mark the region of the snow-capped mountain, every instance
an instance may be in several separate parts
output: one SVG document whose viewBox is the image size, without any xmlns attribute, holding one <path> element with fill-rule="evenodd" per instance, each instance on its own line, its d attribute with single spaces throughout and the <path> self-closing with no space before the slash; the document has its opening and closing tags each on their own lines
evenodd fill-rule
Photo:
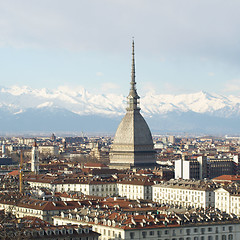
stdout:
<svg viewBox="0 0 240 240">
<path fill-rule="evenodd" d="M 44 89 L 33 89 L 27 86 L 21 87 L 15 86 L 10 88 L 0 87 L 0 132 L 11 131 L 18 131 L 18 132 L 30 130 L 53 131 L 101 131 L 114 132 L 119 122 L 120 118 L 124 115 L 126 106 L 126 96 L 113 94 L 93 94 L 82 88 L 73 90 L 66 87 L 60 87 L 54 90 Z M 188 94 L 172 95 L 166 94 L 158 95 L 150 92 L 140 98 L 140 102 L 142 113 L 148 121 L 151 128 L 157 131 L 204 131 L 207 133 L 209 131 L 218 132 L 228 131 L 238 133 L 240 129 L 238 122 L 240 122 L 240 96 L 225 96 L 203 92 Z"/>
<path fill-rule="evenodd" d="M 17 110 L 14 114 L 18 114 L 20 110 L 23 111 L 30 108 L 54 107 L 63 108 L 80 115 L 85 115 L 94 114 L 115 116 L 124 114 L 126 106 L 126 97 L 122 95 L 110 94 L 100 94 L 98 95 L 90 93 L 84 89 L 74 90 L 62 87 L 54 90 L 49 90 L 45 88 L 41 89 L 32 89 L 26 86 L 22 87 L 15 86 L 10 88 L 0 88 L 0 106 L 8 107 L 11 112 Z M 240 96 L 225 96 L 214 94 L 210 94 L 202 91 L 191 94 L 169 95 L 157 95 L 150 92 L 141 97 L 141 103 L 142 113 L 146 116 L 153 116 L 157 114 L 164 114 L 175 111 L 182 112 L 186 112 L 191 111 L 197 113 L 205 113 L 222 117 L 229 117 L 237 115 L 240 115 Z"/>
</svg>

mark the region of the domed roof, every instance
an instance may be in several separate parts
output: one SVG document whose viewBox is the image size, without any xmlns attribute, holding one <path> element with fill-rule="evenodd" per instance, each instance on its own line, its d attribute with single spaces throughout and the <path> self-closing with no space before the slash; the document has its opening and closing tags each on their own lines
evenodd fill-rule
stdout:
<svg viewBox="0 0 240 240">
<path fill-rule="evenodd" d="M 155 166 L 156 162 L 155 157 L 155 152 L 151 133 L 149 128 L 146 122 L 140 113 L 139 100 L 140 97 L 138 96 L 136 88 L 135 73 L 134 46 L 134 42 L 133 40 L 132 49 L 132 69 L 131 80 L 130 84 L 131 86 L 129 94 L 127 98 L 128 100 L 128 105 L 126 114 L 119 125 L 115 135 L 113 144 L 110 151 L 110 163 L 113 167 L 126 168 L 132 167 Z"/>
<path fill-rule="evenodd" d="M 149 128 L 146 122 L 142 116 L 139 111 L 127 111 L 126 115 L 124 117 L 119 125 L 114 138 L 114 144 L 118 144 L 123 145 L 121 144 L 132 145 L 153 145 L 153 142 L 151 133 Z"/>
</svg>

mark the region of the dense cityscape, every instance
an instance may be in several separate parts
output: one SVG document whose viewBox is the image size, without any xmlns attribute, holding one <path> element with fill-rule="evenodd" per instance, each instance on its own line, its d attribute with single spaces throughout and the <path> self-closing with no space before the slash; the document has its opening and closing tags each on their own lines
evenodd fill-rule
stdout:
<svg viewBox="0 0 240 240">
<path fill-rule="evenodd" d="M 114 0 L 50 0 L 9 0 L 0 2 L 0 240 L 240 240 L 240 53 L 240 13 L 240 1 L 210 0 L 173 0 L 169 1 L 159 0 Z"/>
<path fill-rule="evenodd" d="M 238 239 L 239 216 L 240 194 L 239 160 L 240 152 L 240 139 L 227 137 L 189 137 L 157 136 L 153 137 L 157 166 L 150 168 L 111 168 L 109 155 L 113 139 L 109 137 L 58 137 L 53 134 L 48 137 L 25 138 L 21 137 L 1 138 L 1 185 L 0 206 L 2 210 L 2 219 L 6 221 L 4 212 L 12 215 L 7 217 L 8 225 L 12 227 L 18 219 L 25 226 L 24 234 L 31 239 L 41 239 L 42 235 L 51 235 L 53 239 L 70 237 L 65 235 L 71 230 L 74 238 L 87 236 L 91 239 L 202 239 L 216 239 L 224 236 L 228 239 Z"/>
<path fill-rule="evenodd" d="M 227 240 L 240 239 L 240 161 L 240 138 L 203 136 L 199 137 L 153 136 L 146 122 L 140 112 L 139 97 L 136 89 L 134 41 L 132 41 L 132 69 L 130 87 L 127 103 L 126 113 L 118 127 L 114 137 L 65 137 L 57 136 L 53 133 L 48 137 L 1 137 L 1 144 L 0 172 L 1 180 L 0 208 L 1 212 L 1 239 L 79 239 L 83 240 L 136 239 L 180 240 Z"/>
</svg>

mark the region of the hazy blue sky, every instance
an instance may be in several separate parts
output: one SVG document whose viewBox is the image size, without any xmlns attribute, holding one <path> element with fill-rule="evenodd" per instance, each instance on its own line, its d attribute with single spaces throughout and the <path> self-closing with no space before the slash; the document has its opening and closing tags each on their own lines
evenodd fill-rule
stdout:
<svg viewBox="0 0 240 240">
<path fill-rule="evenodd" d="M 135 36 L 136 67 L 137 87 L 140 93 L 152 90 L 158 93 L 168 93 L 172 94 L 196 92 L 201 90 L 223 94 L 240 94 L 240 0 L 234 0 L 229 1 L 223 0 L 20 0 L 1 0 L 0 5 L 0 86 L 25 85 L 35 88 L 55 88 L 59 86 L 68 86 L 74 88 L 83 87 L 90 91 L 105 93 L 110 92 L 127 94 L 129 86 L 131 67 L 131 46 L 132 36 Z"/>
</svg>

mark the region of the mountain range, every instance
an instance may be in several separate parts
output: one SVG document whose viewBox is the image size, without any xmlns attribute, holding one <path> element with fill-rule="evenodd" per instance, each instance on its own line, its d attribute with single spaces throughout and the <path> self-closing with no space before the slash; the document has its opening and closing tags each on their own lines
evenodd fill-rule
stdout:
<svg viewBox="0 0 240 240">
<path fill-rule="evenodd" d="M 22 87 L 16 86 L 11 87 L 0 87 L 0 133 L 4 134 L 9 133 L 44 132 L 69 132 L 109 133 L 113 134 L 116 130 L 118 125 L 126 110 L 126 96 L 114 94 L 94 94 L 89 92 L 83 88 L 74 90 L 64 87 L 60 87 L 54 90 L 46 89 L 34 89 L 26 86 Z M 240 96 L 212 94 L 202 91 L 197 93 L 176 95 L 164 94 L 157 94 L 153 92 L 149 92 L 142 96 L 140 100 L 141 112 L 148 123 L 153 133 L 169 133 L 173 134 L 177 133 L 212 134 L 232 134 L 236 135 L 240 134 Z"/>
</svg>

